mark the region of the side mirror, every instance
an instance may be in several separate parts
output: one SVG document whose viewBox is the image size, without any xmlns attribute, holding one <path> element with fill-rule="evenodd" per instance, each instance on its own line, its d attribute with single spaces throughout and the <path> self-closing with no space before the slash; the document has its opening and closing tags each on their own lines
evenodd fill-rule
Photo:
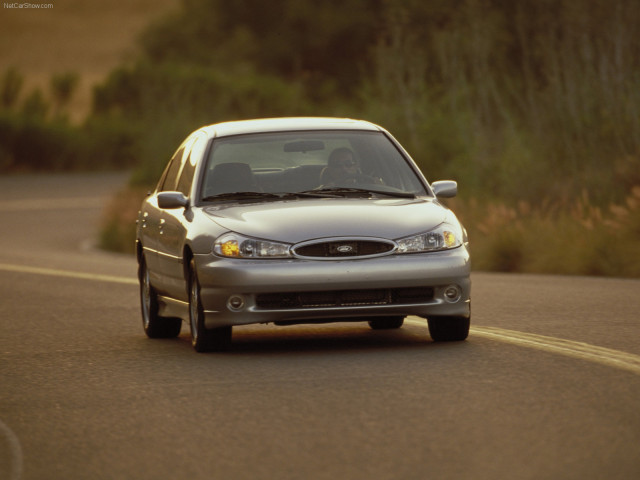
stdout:
<svg viewBox="0 0 640 480">
<path fill-rule="evenodd" d="M 184 196 L 181 192 L 170 191 L 166 192 L 162 192 L 158 193 L 157 197 L 158 207 L 163 209 L 167 209 L 186 208 L 188 205 L 188 198 Z"/>
<path fill-rule="evenodd" d="M 451 198 L 457 196 L 457 181 L 445 180 L 443 181 L 437 181 L 432 183 L 431 186 L 436 197 L 445 198 Z"/>
</svg>

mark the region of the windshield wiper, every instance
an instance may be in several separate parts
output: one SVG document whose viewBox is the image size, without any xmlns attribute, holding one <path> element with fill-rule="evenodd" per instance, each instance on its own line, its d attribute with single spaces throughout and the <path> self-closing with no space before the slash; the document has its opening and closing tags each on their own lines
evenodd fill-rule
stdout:
<svg viewBox="0 0 640 480">
<path fill-rule="evenodd" d="M 282 198 L 281 195 L 265 192 L 228 192 L 208 196 L 202 199 L 204 201 L 225 200 L 244 199 L 278 199 Z"/>
<path fill-rule="evenodd" d="M 372 189 L 345 187 L 328 187 L 302 192 L 298 192 L 304 194 L 315 194 L 320 195 L 324 194 L 329 195 L 342 195 L 355 194 L 371 196 L 372 195 L 381 195 L 402 198 L 415 198 L 415 194 L 407 192 Z"/>
<path fill-rule="evenodd" d="M 202 201 L 228 200 L 243 199 L 266 199 L 283 200 L 295 198 L 322 198 L 327 197 L 327 194 L 323 192 L 318 192 L 311 190 L 313 191 L 297 192 L 285 192 L 281 193 L 259 192 L 233 192 L 217 194 L 205 197 Z"/>
<path fill-rule="evenodd" d="M 283 194 L 283 198 L 325 198 L 330 195 L 322 191 L 311 190 L 307 191 L 304 191 L 287 193 Z M 335 196 L 334 194 L 330 196 Z"/>
<path fill-rule="evenodd" d="M 415 198 L 415 194 L 399 191 L 393 191 L 344 187 L 330 187 L 297 192 L 276 193 L 264 192 L 230 192 L 217 194 L 208 196 L 202 199 L 202 201 L 229 200 L 256 199 L 267 199 L 280 200 L 294 198 L 316 198 L 337 197 L 351 194 L 369 197 L 373 195 L 380 195 L 401 198 Z"/>
</svg>

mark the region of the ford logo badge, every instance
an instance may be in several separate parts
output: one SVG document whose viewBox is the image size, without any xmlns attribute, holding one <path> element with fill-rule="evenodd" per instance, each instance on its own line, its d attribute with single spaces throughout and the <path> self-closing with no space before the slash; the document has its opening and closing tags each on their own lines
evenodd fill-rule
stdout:
<svg viewBox="0 0 640 480">
<path fill-rule="evenodd" d="M 353 247 L 350 245 L 342 245 L 338 247 L 337 248 L 336 250 L 341 253 L 349 253 L 353 251 Z"/>
</svg>

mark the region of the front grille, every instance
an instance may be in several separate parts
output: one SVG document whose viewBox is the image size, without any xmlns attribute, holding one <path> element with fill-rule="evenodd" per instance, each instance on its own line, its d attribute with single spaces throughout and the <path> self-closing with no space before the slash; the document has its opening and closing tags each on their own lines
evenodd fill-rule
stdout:
<svg viewBox="0 0 640 480">
<path fill-rule="evenodd" d="M 375 289 L 302 292 L 270 293 L 256 295 L 256 306 L 261 309 L 269 310 L 316 308 L 329 308 L 363 306 L 388 305 L 416 304 L 426 303 L 432 300 L 434 293 L 432 287 L 415 287 L 411 288 Z"/>
<path fill-rule="evenodd" d="M 395 245 L 391 242 L 371 240 L 335 240 L 331 241 L 321 242 L 310 244 L 302 245 L 294 249 L 295 254 L 299 256 L 305 257 L 328 258 L 365 256 L 378 255 L 390 252 L 394 249 Z"/>
</svg>

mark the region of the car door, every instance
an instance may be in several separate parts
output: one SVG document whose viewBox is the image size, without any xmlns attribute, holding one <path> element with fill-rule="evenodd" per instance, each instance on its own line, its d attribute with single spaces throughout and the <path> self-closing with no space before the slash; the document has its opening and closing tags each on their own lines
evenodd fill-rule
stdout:
<svg viewBox="0 0 640 480">
<path fill-rule="evenodd" d="M 163 209 L 160 224 L 160 233 L 158 237 L 158 255 L 159 269 L 163 277 L 164 286 L 169 296 L 183 300 L 187 300 L 187 292 L 184 273 L 183 252 L 184 244 L 190 219 L 190 212 L 188 208 Z M 185 142 L 185 148 L 181 161 L 179 173 L 173 182 L 165 187 L 163 191 L 178 191 L 189 198 L 195 170 L 202 143 L 206 144 L 206 137 L 196 133 Z"/>
<path fill-rule="evenodd" d="M 163 262 L 160 253 L 162 249 L 161 244 L 161 238 L 164 234 L 164 225 L 166 221 L 164 218 L 164 209 L 159 208 L 157 199 L 157 195 L 164 191 L 173 191 L 181 168 L 185 150 L 186 142 L 180 146 L 171 159 L 166 168 L 159 182 L 155 193 L 149 197 L 145 204 L 145 211 L 142 212 L 141 222 L 143 222 L 142 230 L 145 232 L 142 238 L 145 257 L 148 266 L 151 279 L 153 285 L 159 293 L 166 294 L 166 289 L 169 282 L 164 271 Z"/>
<path fill-rule="evenodd" d="M 153 277 L 158 270 L 158 258 L 157 251 L 159 228 L 162 215 L 162 211 L 158 207 L 156 195 L 149 195 L 143 205 L 138 217 L 139 227 L 139 237 L 143 250 L 144 259 L 151 276 Z"/>
<path fill-rule="evenodd" d="M 163 190 L 164 186 L 167 182 L 172 183 L 171 178 L 175 179 L 179 170 L 184 151 L 184 143 L 177 150 L 167 164 L 163 173 L 153 194 L 149 194 L 143 205 L 138 217 L 139 238 L 141 242 L 145 259 L 154 287 L 157 287 L 162 284 L 162 279 L 159 273 L 158 252 L 158 245 L 161 228 L 162 216 L 163 210 L 158 207 L 157 194 Z"/>
</svg>

